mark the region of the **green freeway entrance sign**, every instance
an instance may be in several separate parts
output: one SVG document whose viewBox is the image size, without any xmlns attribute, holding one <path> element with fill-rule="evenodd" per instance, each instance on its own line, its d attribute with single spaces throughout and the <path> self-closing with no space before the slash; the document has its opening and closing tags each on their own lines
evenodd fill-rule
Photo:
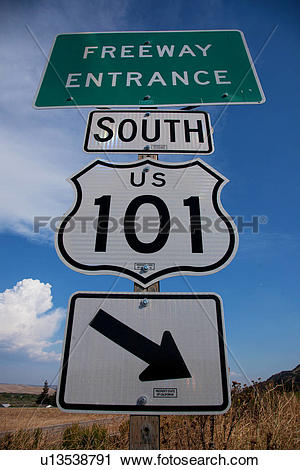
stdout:
<svg viewBox="0 0 300 470">
<path fill-rule="evenodd" d="M 61 34 L 56 37 L 35 101 L 35 108 L 67 107 L 122 106 L 130 107 L 213 104 L 242 104 L 263 103 L 265 98 L 242 32 L 237 30 L 216 30 L 212 31 L 123 32 Z"/>
</svg>

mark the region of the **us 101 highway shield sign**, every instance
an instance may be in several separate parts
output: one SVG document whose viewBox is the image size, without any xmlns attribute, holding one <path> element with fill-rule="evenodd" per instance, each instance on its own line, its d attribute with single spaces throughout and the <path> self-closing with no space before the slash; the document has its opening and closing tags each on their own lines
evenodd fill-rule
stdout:
<svg viewBox="0 0 300 470">
<path fill-rule="evenodd" d="M 234 257 L 237 248 L 238 238 L 236 226 L 222 206 L 220 199 L 220 192 L 227 180 L 219 173 L 199 159 L 184 163 L 173 164 L 149 159 L 135 162 L 115 164 L 97 159 L 70 179 L 76 191 L 76 200 L 73 207 L 63 218 L 56 235 L 56 250 L 62 261 L 72 269 L 87 274 L 119 274 L 146 286 L 158 280 L 174 275 L 192 274 L 203 275 L 214 273 L 228 265 Z"/>
</svg>

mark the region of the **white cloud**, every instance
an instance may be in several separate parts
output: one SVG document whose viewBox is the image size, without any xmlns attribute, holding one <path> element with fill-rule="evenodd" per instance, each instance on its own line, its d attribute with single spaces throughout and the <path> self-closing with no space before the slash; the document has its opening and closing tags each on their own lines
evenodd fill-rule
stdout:
<svg viewBox="0 0 300 470">
<path fill-rule="evenodd" d="M 88 163 L 92 159 L 82 152 L 87 110 L 34 110 L 32 105 L 42 71 L 52 43 L 56 34 L 60 33 L 85 29 L 82 24 L 83 18 L 88 18 L 88 26 L 99 9 L 99 4 L 95 0 L 88 5 L 83 4 L 77 0 L 71 6 L 66 0 L 62 0 L 58 5 L 44 4 L 37 2 L 24 5 L 4 1 L 1 20 L 0 37 L 0 56 L 3 66 L 0 71 L 0 118 L 1 122 L 0 137 L 1 168 L 0 177 L 0 231 L 11 230 L 28 237 L 42 238 L 39 234 L 34 235 L 32 231 L 34 216 L 61 216 L 70 208 L 74 195 L 71 187 L 65 180 Z M 101 13 L 95 22 L 100 31 L 106 29 L 120 29 L 116 26 L 126 20 L 127 5 L 119 0 L 113 11 L 109 0 L 105 0 L 101 6 Z"/>
<path fill-rule="evenodd" d="M 0 95 L 0 116 L 1 120 L 0 139 L 1 166 L 0 179 L 0 231 L 8 229 L 26 236 L 32 236 L 33 216 L 60 216 L 68 210 L 73 197 L 71 186 L 64 180 L 83 166 L 84 155 L 81 149 L 84 135 L 85 117 L 77 112 L 57 110 L 46 112 L 36 110 L 31 107 L 45 59 L 24 26 L 16 35 L 9 33 L 9 41 L 0 41 L 0 57 L 5 64 L 0 73 L 1 89 L 5 91 Z M 4 33 L 0 33 L 0 39 Z"/>
<path fill-rule="evenodd" d="M 70 151 L 63 151 L 62 137 L 59 132 L 50 132 L 49 130 L 36 128 L 28 133 L 19 131 L 19 138 L 14 138 L 12 131 L 1 129 L 0 134 L 0 149 L 2 157 L 2 169 L 0 177 L 0 225 L 20 232 L 23 226 L 32 227 L 33 217 L 42 215 L 53 216 L 60 216 L 67 210 L 70 202 L 67 197 L 71 198 L 72 191 L 70 186 L 65 180 L 73 171 L 64 170 L 63 160 L 68 160 Z M 54 142 L 51 146 L 48 142 Z M 36 137 L 32 138 L 35 133 Z"/>
<path fill-rule="evenodd" d="M 57 360 L 61 357 L 54 349 L 55 345 L 60 342 L 52 339 L 58 329 L 65 314 L 64 309 L 60 308 L 50 310 L 53 306 L 52 302 L 51 287 L 50 283 L 44 283 L 38 280 L 28 279 L 21 280 L 11 289 L 7 289 L 2 293 L 0 293 L 0 322 L 1 326 L 0 335 L 0 343 L 1 347 L 9 351 L 23 351 L 31 358 L 42 361 Z"/>
</svg>

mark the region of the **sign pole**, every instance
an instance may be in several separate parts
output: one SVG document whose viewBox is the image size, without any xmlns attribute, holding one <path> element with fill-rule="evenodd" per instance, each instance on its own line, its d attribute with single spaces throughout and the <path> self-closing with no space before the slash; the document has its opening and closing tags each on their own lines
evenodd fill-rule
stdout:
<svg viewBox="0 0 300 470">
<path fill-rule="evenodd" d="M 138 415 L 130 415 L 129 436 L 129 450 L 158 450 L 160 447 L 160 416 Z M 145 288 L 134 282 L 134 292 L 159 292 L 160 288 L 159 281 Z M 158 161 L 158 154 L 145 155 L 147 154 L 141 154 L 137 156 L 139 160 L 146 158 L 152 158 Z"/>
</svg>

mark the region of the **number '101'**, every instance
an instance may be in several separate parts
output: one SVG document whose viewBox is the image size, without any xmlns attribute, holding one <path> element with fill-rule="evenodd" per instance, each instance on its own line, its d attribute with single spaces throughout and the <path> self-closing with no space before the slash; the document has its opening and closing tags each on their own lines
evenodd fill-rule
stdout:
<svg viewBox="0 0 300 470">
<path fill-rule="evenodd" d="M 130 202 L 126 210 L 124 220 L 124 232 L 127 242 L 132 249 L 139 253 L 155 253 L 164 247 L 169 237 L 170 229 L 170 214 L 167 206 L 161 198 L 153 195 L 143 195 L 135 198 Z M 160 224 L 156 238 L 151 242 L 146 243 L 139 240 L 136 234 L 135 225 L 136 214 L 138 210 L 143 204 L 152 204 L 158 212 Z M 200 201 L 198 196 L 191 196 L 183 201 L 183 205 L 189 208 L 190 222 L 191 248 L 192 253 L 203 253 L 203 248 L 201 227 L 200 206 Z M 106 252 L 108 232 L 108 228 L 111 200 L 111 195 L 103 195 L 102 197 L 96 198 L 94 204 L 99 206 L 99 213 L 98 217 L 96 238 L 95 245 L 95 252 Z"/>
</svg>

